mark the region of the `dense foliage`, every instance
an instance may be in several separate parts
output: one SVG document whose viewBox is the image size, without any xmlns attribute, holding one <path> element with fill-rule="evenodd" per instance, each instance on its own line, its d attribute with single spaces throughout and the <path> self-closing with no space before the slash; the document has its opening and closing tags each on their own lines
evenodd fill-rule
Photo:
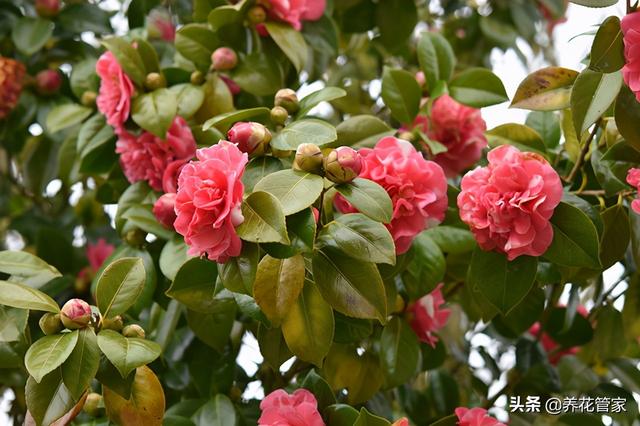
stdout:
<svg viewBox="0 0 640 426">
<path fill-rule="evenodd" d="M 625 17 L 609 17 L 592 33 L 593 47 L 580 71 L 556 66 L 553 29 L 565 20 L 566 0 L 192 0 L 106 2 L 78 0 L 0 0 L 0 249 L 0 277 L 0 389 L 13 396 L 10 414 L 16 424 L 229 425 L 472 425 L 533 424 L 600 425 L 604 415 L 623 426 L 638 422 L 640 307 L 640 168 L 640 11 L 628 0 Z M 494 49 L 514 50 L 525 63 L 522 42 L 550 65 L 529 75 L 510 100 L 500 79 L 491 71 L 489 56 Z M 480 109 L 510 101 L 512 107 L 531 111 L 525 124 L 507 123 L 488 131 Z M 251 335 L 257 340 L 264 361 L 254 372 L 243 369 L 240 353 Z M 557 413 L 543 411 L 550 397 L 576 402 Z M 610 7 L 616 0 L 570 0 L 580 7 Z M 615 402 L 604 409 L 575 405 L 585 399 Z M 266 398 L 255 399 L 257 383 Z"/>
</svg>

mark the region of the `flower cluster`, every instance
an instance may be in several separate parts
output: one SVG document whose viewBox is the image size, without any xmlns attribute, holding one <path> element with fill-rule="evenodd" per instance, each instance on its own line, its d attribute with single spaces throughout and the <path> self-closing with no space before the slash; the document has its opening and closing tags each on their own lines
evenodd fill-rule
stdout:
<svg viewBox="0 0 640 426">
<path fill-rule="evenodd" d="M 26 71 L 24 65 L 18 61 L 0 56 L 0 119 L 5 118 L 17 105 L 22 89 L 23 81 Z"/>
</svg>

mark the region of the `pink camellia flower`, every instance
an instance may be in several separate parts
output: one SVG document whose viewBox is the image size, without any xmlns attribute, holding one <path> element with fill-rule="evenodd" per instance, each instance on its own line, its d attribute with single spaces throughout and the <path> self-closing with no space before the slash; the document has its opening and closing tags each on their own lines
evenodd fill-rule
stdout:
<svg viewBox="0 0 640 426">
<path fill-rule="evenodd" d="M 240 151 L 235 144 L 227 141 L 220 141 L 217 145 L 198 150 L 196 154 L 198 161 L 193 161 L 184 166 L 179 176 L 175 209 L 177 216 L 174 225 L 177 232 L 184 236 L 186 243 L 189 247 L 189 254 L 198 256 L 206 253 L 209 259 L 222 263 L 226 262 L 229 258 L 240 254 L 242 244 L 234 229 L 244 221 L 241 210 L 244 187 L 241 180 L 248 158 L 247 154 Z"/>
<path fill-rule="evenodd" d="M 379 141 L 373 149 L 364 148 L 359 151 L 363 161 L 360 177 L 372 180 L 382 186 L 390 196 L 393 204 L 393 214 L 391 222 L 386 225 L 394 239 L 397 254 L 403 254 L 409 249 L 415 236 L 427 228 L 437 225 L 443 220 L 447 206 L 447 182 L 442 168 L 434 162 L 425 160 L 409 142 L 392 137 L 386 137 Z M 341 196 L 335 196 L 336 207 L 343 213 L 358 211 Z"/>
<path fill-rule="evenodd" d="M 316 398 L 312 393 L 305 389 L 299 389 L 289 396 L 283 389 L 279 389 L 272 392 L 264 398 L 260 405 L 262 413 L 258 421 L 258 426 L 326 426 L 318 410 Z"/>
<path fill-rule="evenodd" d="M 316 21 L 320 19 L 324 13 L 326 6 L 326 0 L 263 0 L 259 3 L 266 6 L 269 17 L 272 19 L 288 23 L 296 30 L 301 30 L 303 21 Z"/>
<path fill-rule="evenodd" d="M 628 172 L 626 179 L 628 183 L 636 188 L 636 190 L 640 190 L 640 169 L 636 168 L 631 168 Z M 640 199 L 637 198 L 632 201 L 631 206 L 634 212 L 640 214 Z"/>
<path fill-rule="evenodd" d="M 192 154 L 189 158 L 182 159 L 176 160 L 168 164 L 164 171 L 162 178 L 162 188 L 163 192 L 168 193 L 177 193 L 177 187 L 178 177 L 182 169 L 193 156 Z"/>
<path fill-rule="evenodd" d="M 543 331 L 539 339 L 544 349 L 548 354 L 549 362 L 553 365 L 557 365 L 561 358 L 566 355 L 576 355 L 579 351 L 579 347 L 571 347 L 558 351 L 559 345 L 550 335 Z M 541 327 L 540 323 L 537 322 L 532 325 L 528 331 L 533 337 L 537 337 L 540 333 Z M 584 306 L 578 306 L 577 312 L 584 317 L 587 318 L 589 313 Z"/>
<path fill-rule="evenodd" d="M 410 314 L 410 324 L 419 339 L 433 347 L 435 347 L 438 341 L 438 337 L 434 334 L 445 326 L 451 312 L 449 309 L 442 308 L 445 302 L 441 291 L 443 284 L 439 284 L 435 290 L 419 299 L 408 307 L 408 311 Z"/>
<path fill-rule="evenodd" d="M 506 426 L 494 418 L 489 416 L 487 410 L 478 407 L 470 409 L 463 407 L 459 407 L 455 409 L 455 414 L 458 418 L 458 425 L 461 426 Z"/>
<path fill-rule="evenodd" d="M 487 140 L 484 134 L 486 130 L 486 124 L 481 115 L 480 110 L 462 105 L 447 95 L 443 95 L 434 102 L 430 119 L 423 115 L 418 116 L 414 122 L 414 127 L 419 126 L 429 138 L 442 144 L 446 147 L 448 151 L 436 155 L 433 160 L 442 167 L 447 177 L 455 177 L 476 163 L 482 157 L 482 151 L 487 145 Z"/>
<path fill-rule="evenodd" d="M 107 243 L 105 239 L 101 238 L 95 244 L 89 243 L 87 245 L 86 252 L 86 256 L 89 262 L 89 264 L 93 272 L 97 272 L 101 267 L 104 262 L 113 252 L 116 248 L 111 244 Z"/>
<path fill-rule="evenodd" d="M 82 328 L 86 327 L 89 323 L 91 319 L 91 308 L 88 303 L 81 299 L 71 299 L 65 303 L 61 310 L 60 315 L 63 325 L 70 330 Z"/>
<path fill-rule="evenodd" d="M 562 197 L 562 185 L 558 174 L 543 157 L 535 153 L 523 152 L 512 146 L 504 145 L 491 150 L 488 155 L 489 164 L 485 167 L 479 167 L 465 175 L 461 183 L 461 191 L 457 200 L 461 219 L 469 225 L 478 243 L 483 250 L 496 250 L 506 254 L 510 261 L 522 255 L 540 256 L 546 251 L 553 239 L 553 229 L 549 221 Z"/>
<path fill-rule="evenodd" d="M 119 138 L 116 144 L 116 151 L 120 155 L 120 163 L 128 180 L 133 183 L 143 180 L 147 181 L 154 190 L 161 191 L 165 185 L 170 185 L 169 181 L 163 186 L 164 180 L 170 180 L 171 176 L 175 176 L 175 169 L 194 156 L 196 149 L 196 144 L 189 126 L 183 118 L 176 117 L 167 133 L 165 141 L 147 131 L 137 137 L 123 130 L 118 132 Z M 169 175 L 165 176 L 168 169 Z"/>
<path fill-rule="evenodd" d="M 151 11 L 146 20 L 147 31 L 150 37 L 160 39 L 169 42 L 173 42 L 175 39 L 176 30 L 170 13 L 164 8 L 156 8 Z"/>
<path fill-rule="evenodd" d="M 622 20 L 621 26 L 622 30 L 625 49 L 625 53 L 626 63 L 622 70 L 625 83 L 636 94 L 636 98 L 640 101 L 640 51 L 637 46 L 640 46 L 640 12 L 636 12 L 625 16 Z"/>
<path fill-rule="evenodd" d="M 154 215 L 159 222 L 165 227 L 169 229 L 173 229 L 173 224 L 176 218 L 175 205 L 176 193 L 166 193 L 161 196 L 155 203 L 152 210 Z"/>
<path fill-rule="evenodd" d="M 98 60 L 96 66 L 96 71 L 101 80 L 99 92 L 96 102 L 99 111 L 106 116 L 108 124 L 119 129 L 129 117 L 131 100 L 134 90 L 134 86 L 131 80 L 125 73 L 111 52 L 105 52 Z"/>
</svg>

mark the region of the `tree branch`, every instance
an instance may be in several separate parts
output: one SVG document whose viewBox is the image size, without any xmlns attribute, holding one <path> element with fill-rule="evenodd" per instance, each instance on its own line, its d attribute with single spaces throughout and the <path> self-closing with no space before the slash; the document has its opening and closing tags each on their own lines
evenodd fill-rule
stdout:
<svg viewBox="0 0 640 426">
<path fill-rule="evenodd" d="M 585 158 L 589 151 L 591 143 L 594 139 L 602 122 L 602 119 L 599 119 L 596 123 L 593 130 L 585 143 L 575 164 L 569 175 L 564 178 L 563 180 L 568 183 L 572 183 L 576 176 L 578 172 L 584 164 Z"/>
</svg>

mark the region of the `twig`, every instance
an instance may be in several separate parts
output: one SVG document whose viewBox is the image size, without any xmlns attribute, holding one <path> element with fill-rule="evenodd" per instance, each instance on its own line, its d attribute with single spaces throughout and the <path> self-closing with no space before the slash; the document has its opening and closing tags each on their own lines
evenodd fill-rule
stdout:
<svg viewBox="0 0 640 426">
<path fill-rule="evenodd" d="M 578 172 L 584 164 L 585 158 L 589 151 L 591 143 L 596 136 L 602 122 L 602 119 L 599 119 L 596 123 L 593 130 L 585 143 L 575 164 L 569 175 L 564 178 L 563 180 L 568 183 L 572 183 L 576 176 Z"/>
<path fill-rule="evenodd" d="M 572 191 L 571 193 L 576 195 L 587 196 L 605 196 L 607 195 L 605 190 L 584 190 L 580 191 Z M 616 196 L 620 196 L 625 197 L 631 195 L 636 191 L 632 190 L 626 190 L 615 194 L 612 194 L 611 197 Z"/>
</svg>

